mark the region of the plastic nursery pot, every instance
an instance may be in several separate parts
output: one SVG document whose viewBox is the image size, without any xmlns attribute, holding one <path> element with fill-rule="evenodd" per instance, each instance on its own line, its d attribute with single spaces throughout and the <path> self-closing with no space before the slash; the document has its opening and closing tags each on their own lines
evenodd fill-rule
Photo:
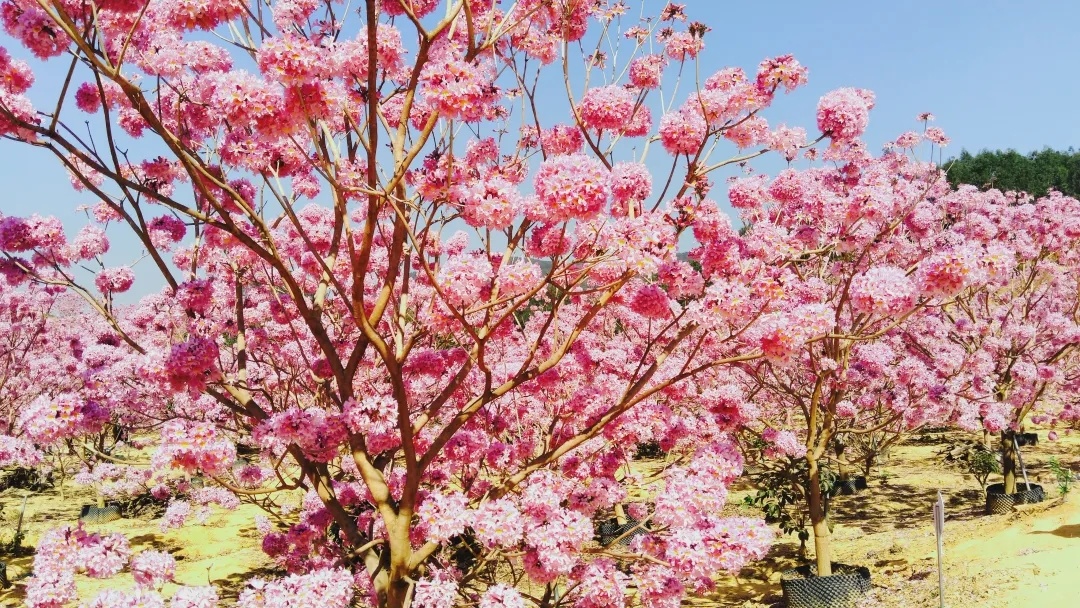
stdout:
<svg viewBox="0 0 1080 608">
<path fill-rule="evenodd" d="M 1014 505 L 1035 504 L 1045 500 L 1045 493 L 1041 485 L 1017 483 L 1018 492 L 1011 494 L 1004 494 L 1004 483 L 999 483 L 986 486 L 986 513 L 991 514 L 1002 514 L 1011 512 Z"/>
<path fill-rule="evenodd" d="M 638 528 L 639 522 L 629 518 L 626 524 L 619 524 L 614 518 L 601 523 L 598 530 L 598 540 L 600 544 L 605 547 L 612 545 L 617 539 L 617 544 L 623 546 L 628 546 L 634 538 L 648 533 L 648 529 L 643 526 Z M 631 533 L 625 534 L 632 529 L 634 529 Z"/>
<path fill-rule="evenodd" d="M 850 495 L 857 493 L 862 490 L 867 488 L 867 481 L 864 475 L 844 480 L 837 480 L 835 486 L 839 494 Z"/>
<path fill-rule="evenodd" d="M 788 608 L 855 608 L 860 600 L 870 589 L 870 573 L 868 568 L 832 563 L 833 574 L 828 576 L 816 576 L 816 565 L 810 564 L 781 572 L 781 589 Z"/>
<path fill-rule="evenodd" d="M 10 587 L 11 583 L 7 575 L 7 566 L 6 562 L 0 561 L 0 588 L 6 589 Z"/>
<path fill-rule="evenodd" d="M 1033 432 L 1031 433 L 1019 433 L 1015 435 L 1016 441 L 1018 446 L 1036 445 L 1038 442 L 1038 434 Z"/>
<path fill-rule="evenodd" d="M 108 505 L 104 507 L 99 507 L 92 505 L 83 505 L 80 513 L 79 520 L 86 523 L 95 524 L 110 522 L 122 518 L 119 505 Z"/>
</svg>

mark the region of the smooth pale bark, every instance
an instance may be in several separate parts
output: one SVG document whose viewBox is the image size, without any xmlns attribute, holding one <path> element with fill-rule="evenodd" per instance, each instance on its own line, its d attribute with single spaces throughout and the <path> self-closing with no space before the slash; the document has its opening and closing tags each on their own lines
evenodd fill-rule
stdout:
<svg viewBox="0 0 1080 608">
<path fill-rule="evenodd" d="M 1007 494 L 1012 494 L 1017 492 L 1017 460 L 1016 445 L 1014 442 L 1015 431 L 1008 430 L 1001 433 L 1001 441 L 1002 471 L 1004 479 L 1004 492 Z"/>
<path fill-rule="evenodd" d="M 817 460 L 812 454 L 808 452 L 807 457 L 809 468 L 809 493 L 808 497 L 810 518 L 814 535 L 815 556 L 818 576 L 831 576 L 831 535 L 828 525 L 820 483 L 820 471 Z"/>
</svg>

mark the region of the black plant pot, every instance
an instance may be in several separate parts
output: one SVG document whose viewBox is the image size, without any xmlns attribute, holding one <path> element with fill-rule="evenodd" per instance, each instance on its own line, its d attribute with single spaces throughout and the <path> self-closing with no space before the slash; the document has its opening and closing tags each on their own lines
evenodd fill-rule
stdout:
<svg viewBox="0 0 1080 608">
<path fill-rule="evenodd" d="M 597 538 L 600 544 L 606 547 L 617 541 L 619 545 L 626 546 L 630 544 L 635 537 L 649 533 L 645 526 L 638 527 L 640 522 L 630 519 L 624 524 L 619 524 L 617 520 L 611 519 L 600 524 Z M 631 533 L 625 534 L 632 529 L 634 529 Z"/>
<path fill-rule="evenodd" d="M 11 587 L 11 583 L 7 575 L 7 566 L 6 562 L 0 561 L 0 588 L 6 589 Z"/>
<path fill-rule="evenodd" d="M 657 441 L 648 441 L 650 442 L 641 443 L 636 446 L 634 458 L 636 460 L 656 459 L 665 457 L 666 453 Z"/>
<path fill-rule="evenodd" d="M 95 524 L 110 522 L 122 518 L 119 505 L 108 505 L 104 507 L 99 507 L 91 505 L 83 505 L 80 513 L 79 520 L 86 523 Z"/>
<path fill-rule="evenodd" d="M 855 608 L 861 599 L 870 589 L 870 573 L 868 568 L 832 563 L 833 574 L 828 576 L 816 576 L 816 565 L 811 564 L 784 571 L 781 575 L 781 588 L 788 608 Z"/>
<path fill-rule="evenodd" d="M 1017 505 L 1041 503 L 1045 498 L 1045 493 L 1041 485 L 1017 483 L 1018 492 L 1011 494 L 1004 494 L 1004 483 L 998 483 L 987 486 L 986 491 L 986 513 L 991 514 L 1002 514 L 1011 512 L 1013 507 Z"/>
<path fill-rule="evenodd" d="M 1038 441 L 1038 434 L 1033 432 L 1031 433 L 1019 433 L 1015 435 L 1015 438 L 1018 446 L 1037 445 Z"/>
<path fill-rule="evenodd" d="M 848 495 L 856 494 L 858 492 L 867 488 L 867 481 L 864 475 L 844 480 L 838 480 L 835 485 L 839 494 Z"/>
</svg>

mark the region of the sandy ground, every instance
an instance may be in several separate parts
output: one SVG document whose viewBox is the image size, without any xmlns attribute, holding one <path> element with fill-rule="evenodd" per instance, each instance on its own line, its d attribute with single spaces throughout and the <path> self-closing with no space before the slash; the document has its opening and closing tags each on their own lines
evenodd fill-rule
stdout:
<svg viewBox="0 0 1080 608">
<path fill-rule="evenodd" d="M 1041 444 L 1023 449 L 1030 477 L 1044 486 L 1049 500 L 1006 515 L 984 516 L 982 494 L 976 481 L 942 465 L 935 456 L 949 436 L 928 434 L 900 446 L 871 476 L 868 489 L 857 495 L 838 497 L 833 504 L 835 561 L 871 568 L 873 590 L 866 607 L 938 607 L 936 552 L 931 510 L 939 488 L 946 500 L 945 571 L 946 584 L 945 605 L 951 608 L 1036 606 L 1050 608 L 1080 606 L 1080 484 L 1064 500 L 1060 497 L 1045 463 L 1053 455 L 1075 471 L 1080 471 L 1080 434 L 1049 443 L 1041 432 Z M 178 560 L 177 583 L 193 585 L 215 584 L 228 605 L 251 576 L 272 574 L 272 564 L 261 552 L 253 518 L 263 512 L 251 504 L 230 512 L 216 510 L 205 524 L 161 533 L 158 520 L 134 518 L 86 527 L 92 531 L 125 533 L 136 550 L 151 548 L 167 550 Z M 796 557 L 797 539 L 782 537 L 767 558 L 743 570 L 737 577 L 720 575 L 715 592 L 686 600 L 686 606 L 703 607 L 782 608 L 779 583 L 780 571 L 799 563 Z M 43 530 L 76 521 L 81 504 L 91 502 L 89 494 L 68 488 L 64 500 L 56 489 L 29 496 L 25 517 L 26 546 L 33 546 Z M 33 555 L 3 556 L 15 586 L 0 593 L 1 606 L 20 606 Z M 0 493 L 0 543 L 11 539 L 24 491 L 9 489 Z M 129 589 L 134 583 L 126 573 L 104 582 L 79 577 L 80 597 L 88 599 L 106 585 Z M 741 484 L 734 489 L 730 510 L 750 515 L 735 503 L 752 489 Z"/>
</svg>

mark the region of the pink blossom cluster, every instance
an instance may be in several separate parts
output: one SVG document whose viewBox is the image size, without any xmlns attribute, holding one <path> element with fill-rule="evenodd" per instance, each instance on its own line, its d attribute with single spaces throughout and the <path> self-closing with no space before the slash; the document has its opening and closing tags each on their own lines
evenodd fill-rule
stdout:
<svg viewBox="0 0 1080 608">
<path fill-rule="evenodd" d="M 444 118 L 468 121 L 476 121 L 493 118 L 498 112 L 497 102 L 501 99 L 500 90 L 495 84 L 495 67 L 485 60 L 467 61 L 456 57 L 456 49 L 446 48 L 439 60 L 428 63 L 420 77 L 424 85 L 425 101 Z"/>
<path fill-rule="evenodd" d="M 540 205 L 528 215 L 537 219 L 560 222 L 576 219 L 590 219 L 598 215 L 606 205 L 611 191 L 611 175 L 609 170 L 595 158 L 581 154 L 568 154 L 551 157 L 542 163 L 534 179 L 534 186 Z"/>
<path fill-rule="evenodd" d="M 123 591 L 115 589 L 106 589 L 95 596 L 93 600 L 84 605 L 88 608 L 166 608 L 165 600 L 156 590 L 142 586 L 138 586 L 130 591 Z"/>
<path fill-rule="evenodd" d="M 221 376 L 217 366 L 219 350 L 216 342 L 211 339 L 192 336 L 184 342 L 174 345 L 171 349 L 165 361 L 165 371 L 174 390 L 183 390 L 200 391 L 210 382 L 217 380 Z"/>
<path fill-rule="evenodd" d="M 821 305 L 804 305 L 782 313 L 770 313 L 762 317 L 752 331 L 766 359 L 777 364 L 791 364 L 800 354 L 807 341 L 828 331 L 832 325 L 828 310 Z"/>
<path fill-rule="evenodd" d="M 111 499 L 131 498 L 146 490 L 147 486 L 151 482 L 152 471 L 139 467 L 123 465 L 118 465 L 106 462 L 99 462 L 94 464 L 93 468 L 84 468 L 73 477 L 76 484 L 95 488 L 104 498 Z"/>
<path fill-rule="evenodd" d="M 30 467 L 35 466 L 41 462 L 42 454 L 33 444 L 25 439 L 8 435 L 0 435 L 0 468 L 15 467 L 13 466 Z"/>
<path fill-rule="evenodd" d="M 353 575 L 348 570 L 327 568 L 300 575 L 295 574 L 279 580 L 269 581 L 259 578 L 252 579 L 241 593 L 236 606 L 242 608 L 305 608 L 309 606 L 322 606 L 328 608 L 347 608 L 354 597 Z"/>
<path fill-rule="evenodd" d="M 216 608 L 218 605 L 219 597 L 216 590 L 213 586 L 181 586 L 174 593 L 171 599 L 170 608 Z"/>
<path fill-rule="evenodd" d="M 640 204 L 648 198 L 652 190 L 652 181 L 651 174 L 646 166 L 640 163 L 632 162 L 619 162 L 612 167 L 611 178 L 611 196 L 612 200 L 611 211 L 612 216 L 622 217 L 630 214 L 632 209 L 637 216 L 641 214 Z"/>
<path fill-rule="evenodd" d="M 141 587 L 152 589 L 159 589 L 167 582 L 171 582 L 175 575 L 176 561 L 168 552 L 153 550 L 147 550 L 136 555 L 131 561 L 130 568 L 136 583 Z"/>
<path fill-rule="evenodd" d="M 71 243 L 69 255 L 73 261 L 89 260 L 105 254 L 109 249 L 109 242 L 103 230 L 97 226 L 89 225 L 82 228 Z"/>
<path fill-rule="evenodd" d="M 109 411 L 94 401 L 87 401 L 72 393 L 63 393 L 51 398 L 42 396 L 30 404 L 22 411 L 20 424 L 37 444 L 52 444 L 64 439 L 100 432 L 104 425 L 109 419 Z"/>
<path fill-rule="evenodd" d="M 57 218 L 49 217 L 42 217 L 35 214 L 27 218 L 10 216 L 0 218 L 0 250 L 12 253 L 25 252 L 37 249 L 46 251 L 58 250 L 66 244 L 63 227 Z"/>
<path fill-rule="evenodd" d="M 586 128 L 598 130 L 620 131 L 630 123 L 636 106 L 636 97 L 633 90 L 614 85 L 593 88 L 585 92 L 578 108 L 582 123 Z"/>
<path fill-rule="evenodd" d="M 917 304 L 918 290 L 916 285 L 903 269 L 892 266 L 877 266 L 853 278 L 850 285 L 852 305 L 855 310 L 863 313 L 892 316 L 900 315 L 912 309 Z"/>
<path fill-rule="evenodd" d="M 674 155 L 691 155 L 697 152 L 704 144 L 708 130 L 708 126 L 705 120 L 697 114 L 689 111 L 679 111 L 666 114 L 661 118 L 659 129 L 661 143 L 668 152 Z"/>
<path fill-rule="evenodd" d="M 519 591 L 510 586 L 500 583 L 488 588 L 481 596 L 478 606 L 478 608 L 526 608 L 525 600 Z"/>
<path fill-rule="evenodd" d="M 765 429 L 762 434 L 762 439 L 771 445 L 766 451 L 768 457 L 784 456 L 795 458 L 802 457 L 806 452 L 806 447 L 792 431 L 784 429 L 778 430 L 770 427 Z"/>
<path fill-rule="evenodd" d="M 417 582 L 413 599 L 417 608 L 452 608 L 457 600 L 458 596 L 458 583 L 450 574 L 442 570 L 437 570 L 432 576 L 426 577 Z"/>
<path fill-rule="evenodd" d="M 817 115 L 817 124 L 819 129 L 830 136 L 835 143 L 848 143 L 860 137 L 866 129 L 869 119 L 869 112 L 874 106 L 874 94 L 866 89 L 843 88 L 828 93 L 819 100 Z"/>
<path fill-rule="evenodd" d="M 332 460 L 338 453 L 339 448 L 347 438 L 347 429 L 340 413 L 331 412 L 318 408 L 300 409 L 295 407 L 277 413 L 254 428 L 253 437 L 263 449 L 282 451 L 291 444 L 295 444 L 316 461 L 325 462 Z"/>
<path fill-rule="evenodd" d="M 950 297 L 955 295 L 972 281 L 976 266 L 968 251 L 960 248 L 940 252 L 931 256 L 921 265 L 916 273 L 915 278 L 922 292 L 929 297 Z"/>
<path fill-rule="evenodd" d="M 134 273 L 129 267 L 115 267 L 102 269 L 95 278 L 95 285 L 101 293 L 105 294 L 122 293 L 128 291 L 131 287 L 134 281 Z"/>
<path fill-rule="evenodd" d="M 178 419 L 165 424 L 161 430 L 162 442 L 153 457 L 153 464 L 160 469 L 176 468 L 192 474 L 198 471 L 203 471 L 213 475 L 221 474 L 230 469 L 236 458 L 235 444 L 224 437 L 217 427 L 206 423 L 186 423 Z"/>
<path fill-rule="evenodd" d="M 183 526 L 192 511 L 190 502 L 182 500 L 172 500 L 168 505 L 160 523 L 160 529 L 164 532 L 170 529 L 179 528 Z"/>
<path fill-rule="evenodd" d="M 33 575 L 26 586 L 26 603 L 32 608 L 60 608 L 77 597 L 74 573 L 81 572 L 95 578 L 108 578 L 120 572 L 127 564 L 131 554 L 127 539 L 119 534 L 100 535 L 86 532 L 80 523 L 77 527 L 67 526 L 52 529 L 43 534 L 39 541 L 34 561 Z"/>
</svg>

